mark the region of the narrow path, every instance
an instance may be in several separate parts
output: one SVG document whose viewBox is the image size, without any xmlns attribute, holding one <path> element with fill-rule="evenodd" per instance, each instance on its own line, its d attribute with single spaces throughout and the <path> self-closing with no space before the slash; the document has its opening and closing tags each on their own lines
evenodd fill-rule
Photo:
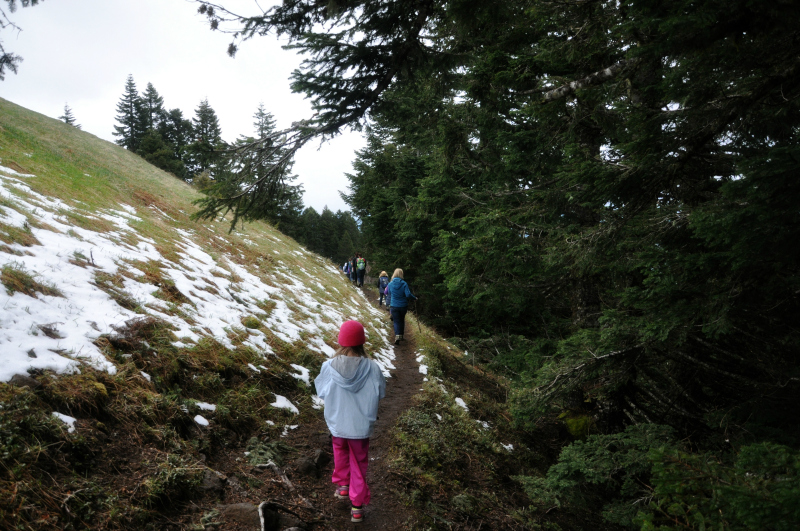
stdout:
<svg viewBox="0 0 800 531">
<path fill-rule="evenodd" d="M 399 346 L 395 346 L 395 370 L 391 371 L 391 377 L 387 381 L 386 397 L 381 402 L 373 436 L 370 441 L 370 465 L 368 473 L 368 482 L 372 495 L 371 503 L 367 506 L 364 521 L 359 524 L 351 524 L 349 516 L 349 504 L 341 501 L 335 506 L 328 529 L 391 530 L 408 529 L 407 523 L 409 514 L 407 509 L 396 496 L 397 484 L 400 479 L 391 473 L 388 467 L 390 432 L 398 417 L 412 405 L 413 397 L 420 389 L 423 379 L 415 358 L 415 333 L 407 320 L 404 338 L 406 338 Z M 364 293 L 373 305 L 377 305 L 375 294 L 365 289 Z M 325 472 L 322 480 L 330 482 L 331 464 Z M 392 324 L 383 306 L 386 326 L 390 328 Z"/>
</svg>

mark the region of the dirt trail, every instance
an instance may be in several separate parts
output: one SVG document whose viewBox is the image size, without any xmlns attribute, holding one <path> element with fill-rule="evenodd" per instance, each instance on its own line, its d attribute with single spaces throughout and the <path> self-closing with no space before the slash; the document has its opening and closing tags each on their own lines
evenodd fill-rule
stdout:
<svg viewBox="0 0 800 531">
<path fill-rule="evenodd" d="M 317 484 L 320 494 L 314 504 L 322 507 L 328 521 L 322 528 L 336 530 L 350 529 L 369 530 L 388 529 L 395 530 L 408 529 L 409 511 L 398 499 L 396 493 L 398 483 L 404 480 L 390 472 L 388 464 L 390 432 L 399 415 L 411 406 L 413 397 L 420 390 L 423 378 L 415 358 L 415 332 L 407 319 L 403 343 L 395 347 L 395 369 L 391 371 L 391 378 L 387 379 L 386 397 L 381 402 L 373 436 L 370 440 L 370 464 L 368 472 L 368 482 L 373 498 L 366 509 L 364 522 L 358 524 L 350 523 L 350 502 L 335 500 L 332 495 L 335 488 L 330 481 L 333 465 L 332 461 L 323 471 Z M 364 293 L 372 304 L 376 306 L 375 295 L 364 288 Z M 387 327 L 391 330 L 391 324 L 384 306 L 383 310 Z M 323 421 L 316 429 L 321 433 L 327 432 Z"/>
</svg>

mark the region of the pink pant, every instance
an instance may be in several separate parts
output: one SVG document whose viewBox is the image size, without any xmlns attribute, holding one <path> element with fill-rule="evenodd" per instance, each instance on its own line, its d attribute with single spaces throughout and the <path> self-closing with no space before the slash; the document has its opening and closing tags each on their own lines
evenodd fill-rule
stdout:
<svg viewBox="0 0 800 531">
<path fill-rule="evenodd" d="M 346 439 L 333 436 L 332 441 L 334 453 L 334 471 L 332 477 L 332 482 L 339 485 L 345 486 L 349 485 L 349 496 L 353 505 L 358 506 L 370 503 L 370 491 L 366 481 L 368 462 L 369 439 Z"/>
</svg>

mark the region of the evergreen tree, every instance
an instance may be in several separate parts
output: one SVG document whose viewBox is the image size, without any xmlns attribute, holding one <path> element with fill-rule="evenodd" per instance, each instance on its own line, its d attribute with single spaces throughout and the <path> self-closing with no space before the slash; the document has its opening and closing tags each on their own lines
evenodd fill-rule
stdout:
<svg viewBox="0 0 800 531">
<path fill-rule="evenodd" d="M 165 111 L 163 105 L 163 99 L 151 83 L 148 83 L 145 91 L 141 94 L 140 101 L 140 128 L 146 131 L 153 130 L 159 130 L 165 118 Z"/>
<path fill-rule="evenodd" d="M 183 162 L 185 166 L 189 161 L 187 149 L 193 138 L 193 126 L 191 121 L 184 118 L 181 110 L 176 108 L 168 111 L 159 126 L 158 130 L 162 137 L 172 148 L 174 158 Z M 178 175 L 183 178 L 187 178 L 184 170 L 184 175 Z"/>
<path fill-rule="evenodd" d="M 146 131 L 142 126 L 142 104 L 132 75 L 129 75 L 126 81 L 124 92 L 116 107 L 117 113 L 116 121 L 120 124 L 114 126 L 114 131 L 112 134 L 117 138 L 116 143 L 124 147 L 130 151 L 137 151 L 140 142 Z"/>
<path fill-rule="evenodd" d="M 188 146 L 189 158 L 189 171 L 193 174 L 198 174 L 202 172 L 208 172 L 213 179 L 222 163 L 222 156 L 219 151 L 223 146 L 220 126 L 215 112 L 206 99 L 203 99 L 195 111 L 195 116 L 192 120 L 193 142 Z"/>
<path fill-rule="evenodd" d="M 64 109 L 64 114 L 58 118 L 66 123 L 66 124 L 71 125 L 79 129 L 81 129 L 80 125 L 76 123 L 76 120 L 73 114 L 71 109 L 68 104 L 65 104 Z"/>
<path fill-rule="evenodd" d="M 180 178 L 184 177 L 186 173 L 186 169 L 182 161 L 174 156 L 174 149 L 170 144 L 166 142 L 158 131 L 151 129 L 145 134 L 140 143 L 139 149 L 137 153 L 149 163 Z"/>
<path fill-rule="evenodd" d="M 262 102 L 260 103 L 254 116 L 254 127 L 257 139 L 266 139 L 276 131 L 276 122 L 273 115 L 266 111 Z"/>
<path fill-rule="evenodd" d="M 260 104 L 254 116 L 254 128 L 258 137 L 240 137 L 228 153 L 227 171 L 214 175 L 215 183 L 203 190 L 207 197 L 197 202 L 205 207 L 197 216 L 201 218 L 211 218 L 221 211 L 234 210 L 233 226 L 240 220 L 265 219 L 280 227 L 289 235 L 295 236 L 303 233 L 301 214 L 303 210 L 302 196 L 303 186 L 291 184 L 297 177 L 291 174 L 293 162 L 292 153 L 280 147 L 273 116 Z M 269 200 L 252 201 L 254 194 L 242 193 L 242 190 L 262 189 Z M 229 206 L 226 197 L 237 196 L 243 201 L 242 205 Z M 263 149 L 251 150 L 252 145 L 260 145 Z"/>
<path fill-rule="evenodd" d="M 351 256 L 355 253 L 355 247 L 348 231 L 344 231 L 341 235 L 338 242 L 337 253 L 334 259 L 335 263 L 340 266 Z"/>
</svg>

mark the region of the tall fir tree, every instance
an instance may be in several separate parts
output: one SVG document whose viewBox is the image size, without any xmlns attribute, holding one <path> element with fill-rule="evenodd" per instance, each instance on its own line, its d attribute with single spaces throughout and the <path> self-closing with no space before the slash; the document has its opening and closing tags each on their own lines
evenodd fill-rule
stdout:
<svg viewBox="0 0 800 531">
<path fill-rule="evenodd" d="M 195 116 L 192 120 L 193 141 L 188 148 L 190 154 L 189 159 L 189 171 L 194 175 L 206 172 L 213 178 L 217 177 L 217 173 L 223 161 L 223 157 L 219 151 L 224 147 L 221 135 L 221 131 L 216 114 L 206 98 L 201 101 L 195 112 Z"/>
<path fill-rule="evenodd" d="M 140 116 L 141 128 L 146 131 L 152 130 L 158 130 L 165 118 L 164 101 L 155 88 L 152 83 L 148 83 L 146 89 L 140 96 Z"/>
<path fill-rule="evenodd" d="M 258 107 L 254 115 L 254 127 L 257 139 L 265 139 L 276 131 L 276 122 L 273 115 L 266 110 L 262 101 Z"/>
<path fill-rule="evenodd" d="M 174 158 L 181 161 L 184 165 L 184 169 L 181 175 L 175 174 L 185 180 L 188 176 L 188 172 L 186 166 L 189 162 L 189 154 L 187 149 L 193 138 L 193 126 L 191 120 L 184 118 L 182 111 L 176 108 L 168 111 L 159 126 L 158 130 L 164 140 L 172 149 Z"/>
<path fill-rule="evenodd" d="M 81 129 L 81 126 L 77 123 L 72 111 L 68 104 L 65 103 L 64 110 L 64 114 L 58 118 L 63 121 L 67 124 L 76 127 L 77 129 Z"/>
<path fill-rule="evenodd" d="M 303 189 L 301 185 L 292 184 L 297 178 L 291 173 L 293 162 L 292 152 L 282 149 L 274 117 L 260 104 L 254 115 L 254 129 L 257 137 L 241 136 L 229 150 L 226 170 L 213 176 L 216 182 L 203 190 L 207 197 L 197 202 L 204 207 L 197 217 L 204 218 L 214 217 L 222 211 L 234 210 L 232 227 L 240 220 L 264 219 L 273 223 L 290 236 L 302 233 Z M 240 208 L 226 204 L 226 198 L 237 194 L 248 203 Z M 257 201 L 251 202 L 253 195 L 240 192 L 254 188 L 264 189 L 266 193 Z M 251 150 L 252 145 L 260 145 L 263 149 Z"/>
<path fill-rule="evenodd" d="M 116 121 L 120 124 L 114 126 L 113 136 L 117 137 L 116 143 L 124 147 L 130 151 L 136 152 L 140 142 L 145 133 L 143 128 L 141 119 L 142 105 L 133 76 L 129 75 L 127 78 L 123 94 L 116 107 L 117 113 Z"/>
</svg>

